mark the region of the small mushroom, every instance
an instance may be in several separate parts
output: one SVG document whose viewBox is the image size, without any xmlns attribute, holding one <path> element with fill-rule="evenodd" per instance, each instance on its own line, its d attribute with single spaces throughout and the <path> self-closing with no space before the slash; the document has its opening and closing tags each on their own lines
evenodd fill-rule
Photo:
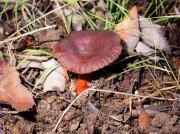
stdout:
<svg viewBox="0 0 180 134">
<path fill-rule="evenodd" d="M 85 74 L 90 73 L 104 67 L 108 65 L 114 61 L 118 58 L 121 52 L 122 48 L 120 44 L 120 39 L 118 35 L 114 32 L 113 31 L 93 30 L 86 30 L 82 31 L 75 31 L 71 32 L 68 36 L 56 44 L 53 49 L 53 52 L 55 56 L 61 64 L 64 67 L 69 71 L 79 74 Z M 87 85 L 87 78 L 84 77 L 84 75 L 79 75 L 79 80 L 77 80 L 77 84 L 80 80 L 82 83 L 83 80 L 83 85 Z M 81 88 L 79 89 L 78 90 L 78 85 L 76 90 L 78 94 L 84 90 L 85 89 L 82 89 L 82 85 L 80 86 Z"/>
</svg>

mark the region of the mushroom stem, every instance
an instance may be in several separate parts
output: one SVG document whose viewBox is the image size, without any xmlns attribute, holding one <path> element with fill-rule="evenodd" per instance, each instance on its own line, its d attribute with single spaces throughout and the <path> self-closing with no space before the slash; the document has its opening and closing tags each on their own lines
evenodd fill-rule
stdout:
<svg viewBox="0 0 180 134">
<path fill-rule="evenodd" d="M 88 83 L 90 80 L 90 79 L 86 73 L 86 75 L 80 74 L 78 76 L 76 87 L 76 91 L 77 95 L 78 95 L 86 89 L 88 88 Z"/>
</svg>

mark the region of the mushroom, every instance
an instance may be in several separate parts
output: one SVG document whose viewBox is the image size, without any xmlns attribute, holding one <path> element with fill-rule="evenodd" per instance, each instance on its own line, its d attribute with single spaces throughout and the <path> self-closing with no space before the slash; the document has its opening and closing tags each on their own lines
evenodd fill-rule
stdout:
<svg viewBox="0 0 180 134">
<path fill-rule="evenodd" d="M 82 88 L 86 87 L 87 89 L 87 84 L 88 80 L 87 75 L 83 75 L 83 74 L 87 74 L 95 71 L 104 67 L 108 65 L 114 61 L 118 58 L 121 52 L 122 48 L 120 44 L 120 39 L 118 35 L 114 32 L 113 31 L 95 30 L 85 30 L 83 31 L 74 31 L 70 33 L 67 37 L 55 44 L 53 48 L 53 52 L 55 56 L 61 64 L 64 67 L 69 71 L 79 74 L 80 74 L 77 81 L 77 88 L 76 90 L 77 94 L 78 94 L 84 90 L 86 90 Z"/>
</svg>

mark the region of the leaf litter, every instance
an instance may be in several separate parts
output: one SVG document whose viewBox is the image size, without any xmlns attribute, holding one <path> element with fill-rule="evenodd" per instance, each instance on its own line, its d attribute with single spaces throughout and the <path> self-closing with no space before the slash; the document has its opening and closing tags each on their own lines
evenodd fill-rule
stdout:
<svg viewBox="0 0 180 134">
<path fill-rule="evenodd" d="M 20 83 L 19 74 L 14 67 L 12 67 L 6 63 L 1 61 L 0 62 L 0 97 L 0 101 L 3 101 L 10 104 L 14 108 L 18 111 L 26 111 L 31 108 L 32 108 L 34 104 L 35 106 L 35 102 L 34 102 L 32 93 L 25 87 Z"/>
<path fill-rule="evenodd" d="M 43 85 L 43 92 L 52 91 L 59 91 L 64 92 L 66 84 L 66 83 L 69 79 L 69 77 L 66 69 L 59 65 L 58 66 L 58 62 L 53 59 L 50 60 L 45 62 L 42 62 L 43 66 L 47 69 L 50 68 L 54 66 L 56 66 L 56 68 L 50 72 L 48 76 L 45 79 Z"/>
<path fill-rule="evenodd" d="M 36 53 L 23 53 L 17 56 L 16 52 L 21 51 L 12 47 L 11 50 L 16 57 L 17 63 L 19 64 L 18 69 L 20 73 L 21 83 L 20 82 L 19 75 L 14 67 L 9 67 L 12 72 L 7 81 L 9 82 L 12 78 L 10 77 L 13 73 L 15 76 L 13 82 L 17 80 L 19 87 L 32 95 L 28 90 L 34 89 L 34 98 L 36 105 L 32 108 L 34 102 L 29 106 L 23 109 L 17 108 L 9 102 L 17 111 L 25 111 L 32 107 L 29 111 L 14 115 L 12 111 L 13 109 L 6 104 L 2 104 L 3 123 L 3 131 L 6 133 L 53 133 L 53 129 L 64 110 L 68 111 L 66 112 L 56 130 L 59 133 L 118 133 L 122 132 L 133 133 L 148 133 L 155 132 L 165 133 L 178 132 L 179 125 L 178 90 L 175 85 L 177 84 L 167 72 L 162 72 L 162 70 L 170 70 L 162 60 L 156 63 L 148 58 L 149 55 L 154 56 L 162 56 L 158 53 L 160 49 L 168 53 L 171 53 L 170 45 L 167 41 L 160 25 L 155 24 L 149 19 L 141 17 L 138 13 L 139 8 L 145 8 L 140 3 L 137 7 L 133 7 L 125 17 L 116 25 L 115 29 L 124 40 L 123 44 L 126 50 L 130 55 L 137 52 L 141 55 L 127 57 L 124 54 L 113 64 L 94 73 L 94 77 L 90 84 L 100 89 L 90 90 L 87 93 L 83 94 L 74 102 L 76 95 L 71 89 L 72 83 L 76 83 L 77 75 L 66 71 L 55 59 L 41 53 L 41 49 L 51 51 L 54 42 L 64 37 L 68 34 L 66 29 L 65 22 L 62 18 L 60 19 L 58 14 L 54 12 L 50 15 L 44 15 L 45 19 L 40 19 L 23 31 L 18 31 L 22 34 L 32 28 L 35 29 L 38 27 L 57 24 L 57 28 L 37 32 L 33 34 L 35 45 L 21 47 L 21 49 L 36 49 Z M 75 7 L 70 4 L 65 8 L 61 8 L 65 16 L 69 30 L 80 30 L 85 28 L 90 29 L 95 29 L 97 23 L 100 27 L 104 28 L 108 26 L 108 22 L 102 21 L 104 19 L 93 18 L 87 19 L 85 14 L 89 11 L 104 18 L 109 18 L 105 15 L 109 14 L 113 16 L 109 11 L 105 2 L 101 0 L 103 12 L 99 13 L 101 7 L 96 7 L 97 2 L 77 2 L 80 8 L 76 8 L 72 14 L 70 10 Z M 37 15 L 45 13 L 54 10 L 59 11 L 56 1 L 52 1 L 52 5 L 44 0 L 37 3 L 28 2 L 28 4 L 36 7 Z M 8 43 L 2 46 L 3 60 L 10 61 L 12 57 L 4 53 L 9 49 Z M 2 28 L 1 33 L 4 40 L 8 36 L 3 33 L 6 29 L 0 25 Z M 18 40 L 11 42 L 17 46 L 25 43 Z M 143 108 L 139 111 L 139 104 L 138 99 L 140 96 Z M 83 21 L 71 19 L 79 14 Z M 64 0 L 58 3 L 61 7 L 68 3 Z M 134 94 L 134 90 L 140 92 L 138 97 Z M 46 75 L 42 76 L 44 71 L 50 69 Z M 152 119 L 150 124 L 148 120 L 150 115 Z M 157 36 L 149 36 L 151 32 Z M 15 92 L 18 92 L 17 88 L 13 88 Z M 154 65 L 155 68 L 152 68 L 148 65 Z M 35 12 L 34 17 L 38 18 Z M 14 32 L 17 27 L 13 27 Z M 23 57 L 30 58 L 24 60 Z M 178 73 L 177 65 L 175 69 Z M 111 76 L 116 76 L 113 80 Z M 11 22 L 14 19 L 9 18 Z M 163 68 L 160 70 L 155 70 L 159 68 Z M 145 130 L 139 128 L 145 128 L 148 126 Z M 127 34 L 122 36 L 121 33 Z M 170 90 L 166 90 L 167 86 Z M 71 108 L 67 110 L 69 105 Z M 127 72 L 126 68 L 130 69 Z M 18 95 L 13 92 L 13 95 Z M 140 126 L 138 128 L 138 121 Z M 92 22 L 90 19 L 94 19 Z M 123 22 L 125 24 L 119 24 Z M 126 60 L 123 60 L 124 56 Z M 130 25 L 132 22 L 133 26 Z M 22 23 L 27 24 L 27 22 Z M 156 42 L 155 44 L 151 42 Z M 31 100 L 30 98 L 27 102 Z"/>
</svg>

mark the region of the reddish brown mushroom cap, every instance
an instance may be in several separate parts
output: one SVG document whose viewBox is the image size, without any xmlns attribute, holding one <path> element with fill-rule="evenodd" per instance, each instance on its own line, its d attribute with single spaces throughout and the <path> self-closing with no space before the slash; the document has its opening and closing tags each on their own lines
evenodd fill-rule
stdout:
<svg viewBox="0 0 180 134">
<path fill-rule="evenodd" d="M 122 48 L 120 44 L 120 39 L 118 35 L 114 32 L 113 31 L 93 30 L 88 30 L 84 31 L 74 31 L 69 34 L 66 38 L 57 43 L 54 47 L 53 51 L 55 56 L 61 64 L 63 66 L 70 71 L 75 72 L 73 73 L 83 74 L 92 72 L 104 67 L 105 66 L 117 59 L 121 52 Z"/>
</svg>

